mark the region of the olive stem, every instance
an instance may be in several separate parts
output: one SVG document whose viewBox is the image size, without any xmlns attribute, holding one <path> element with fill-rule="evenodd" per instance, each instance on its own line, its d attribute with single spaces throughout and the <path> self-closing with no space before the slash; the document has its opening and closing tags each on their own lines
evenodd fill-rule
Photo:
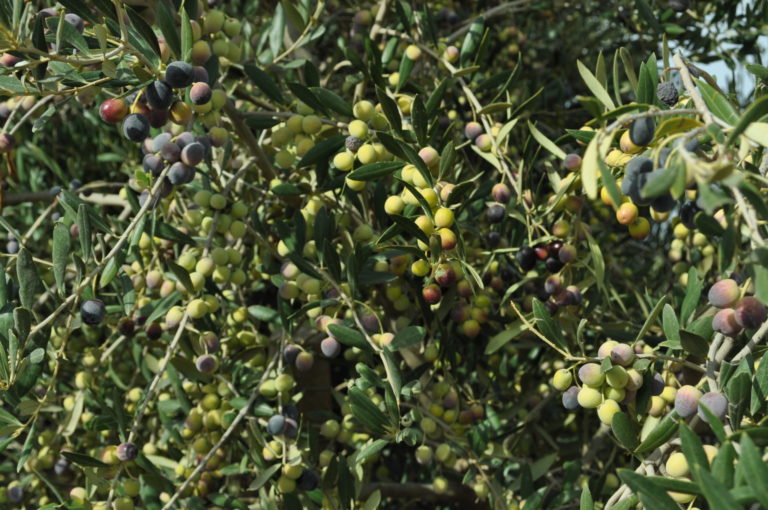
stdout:
<svg viewBox="0 0 768 510">
<path fill-rule="evenodd" d="M 557 346 L 550 340 L 536 329 L 524 316 L 513 301 L 509 301 L 513 310 L 530 331 L 540 338 L 545 343 L 560 354 L 567 360 L 574 361 L 587 360 L 584 358 L 575 358 L 568 353 Z"/>
<path fill-rule="evenodd" d="M 36 102 L 22 117 L 14 126 L 9 132 L 12 136 L 25 122 L 29 117 L 35 113 L 38 109 L 51 100 L 55 96 L 47 96 Z"/>
<path fill-rule="evenodd" d="M 220 439 L 198 463 L 196 467 L 193 471 L 176 490 L 165 505 L 162 508 L 162 510 L 169 510 L 186 489 L 205 467 L 208 462 L 229 438 L 240 423 L 246 416 L 249 412 L 252 406 L 260 396 L 258 389 L 267 377 L 274 366 L 276 361 L 280 358 L 280 352 L 276 352 L 254 389 L 249 399 L 233 420 L 227 429 L 222 435 Z"/>
<path fill-rule="evenodd" d="M 166 350 L 166 354 L 160 364 L 158 371 L 148 387 L 143 400 L 135 416 L 126 441 L 131 443 L 137 434 L 138 428 L 149 404 L 152 400 L 160 380 L 164 374 L 172 356 L 175 352 L 183 333 L 189 317 L 188 311 L 186 309 L 179 323 L 174 337 Z M 106 505 L 106 510 L 111 508 L 115 490 L 125 465 L 121 464 L 112 482 Z"/>
<path fill-rule="evenodd" d="M 281 60 L 289 55 L 301 45 L 310 32 L 319 21 L 320 16 L 325 7 L 325 0 L 319 0 L 313 13 L 308 20 L 304 29 L 297 39 L 282 53 L 273 59 L 271 66 L 276 65 Z"/>
<path fill-rule="evenodd" d="M 698 89 L 694 84 L 689 71 L 683 59 L 681 52 L 678 51 L 673 57 L 675 64 L 679 70 L 683 84 L 690 96 L 699 112 L 704 118 L 706 124 L 711 124 L 715 122 L 714 117 L 704 101 Z"/>
<path fill-rule="evenodd" d="M 737 362 L 751 353 L 754 348 L 761 342 L 768 331 L 768 320 L 761 325 L 761 326 L 755 333 L 745 346 L 733 357 L 732 362 Z"/>
<path fill-rule="evenodd" d="M 108 262 L 119 252 L 128 241 L 129 237 L 140 221 L 143 216 L 148 212 L 158 193 L 164 179 L 167 174 L 170 167 L 166 167 L 157 178 L 152 188 L 150 195 L 121 235 L 115 245 L 97 266 L 93 270 L 76 288 L 72 290 L 72 294 L 57 308 L 50 314 L 31 329 L 30 335 L 37 333 L 60 315 L 65 309 L 79 298 L 80 293 L 94 281 L 106 267 Z"/>
<path fill-rule="evenodd" d="M 478 17 L 481 16 L 486 20 L 505 13 L 503 11 L 508 11 L 512 13 L 522 11 L 522 8 L 518 8 L 530 3 L 530 0 L 514 0 L 489 9 L 479 14 Z M 446 41 L 449 43 L 455 41 L 468 31 L 474 18 L 465 21 L 462 26 L 447 37 Z"/>
<path fill-rule="evenodd" d="M 718 391 L 718 385 L 715 378 L 715 374 L 718 362 L 717 361 L 717 352 L 722 343 L 724 337 L 721 333 L 717 333 L 709 347 L 706 364 L 706 376 L 710 391 Z"/>
</svg>

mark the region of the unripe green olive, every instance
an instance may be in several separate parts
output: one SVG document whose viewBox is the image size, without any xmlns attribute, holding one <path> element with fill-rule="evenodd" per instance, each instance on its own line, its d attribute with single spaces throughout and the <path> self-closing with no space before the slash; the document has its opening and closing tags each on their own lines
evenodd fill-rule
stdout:
<svg viewBox="0 0 768 510">
<path fill-rule="evenodd" d="M 75 385 L 78 389 L 83 390 L 87 388 L 91 385 L 93 379 L 90 373 L 86 372 L 78 372 L 75 377 Z"/>
<path fill-rule="evenodd" d="M 684 454 L 680 452 L 673 452 L 668 458 L 665 465 L 667 473 L 671 476 L 677 478 L 685 476 L 690 472 L 688 464 Z"/>
<path fill-rule="evenodd" d="M 341 171 L 349 171 L 353 168 L 354 164 L 355 158 L 354 154 L 348 151 L 344 151 L 339 153 L 335 155 L 333 159 L 333 163 L 336 168 Z"/>
<path fill-rule="evenodd" d="M 597 412 L 598 416 L 601 422 L 607 425 L 611 425 L 612 418 L 616 413 L 620 412 L 620 406 L 615 400 L 607 399 L 598 407 Z"/>
<path fill-rule="evenodd" d="M 305 133 L 310 134 L 314 134 L 319 132 L 322 126 L 322 120 L 318 116 L 314 115 L 306 115 L 302 121 L 302 129 Z"/>
<path fill-rule="evenodd" d="M 388 214 L 400 214 L 403 210 L 405 206 L 405 203 L 401 197 L 396 195 L 391 195 L 393 196 L 388 197 L 384 205 L 385 212 Z"/>
<path fill-rule="evenodd" d="M 201 299 L 195 299 L 188 304 L 187 309 L 188 315 L 193 319 L 197 319 L 201 318 L 209 312 L 207 303 Z"/>
<path fill-rule="evenodd" d="M 626 386 L 629 379 L 629 375 L 624 367 L 618 365 L 614 365 L 605 375 L 607 384 L 614 388 L 623 388 Z"/>
<path fill-rule="evenodd" d="M 195 266 L 195 271 L 199 273 L 204 276 L 210 276 L 213 272 L 216 267 L 215 261 L 210 257 L 206 257 L 199 259 Z"/>
<path fill-rule="evenodd" d="M 275 387 L 278 392 L 284 392 L 288 391 L 293 388 L 295 382 L 294 378 L 289 374 L 285 373 L 279 375 L 275 380 Z"/>
<path fill-rule="evenodd" d="M 443 207 L 436 211 L 434 215 L 435 221 L 435 226 L 438 228 L 450 228 L 454 223 L 455 219 L 454 215 L 453 210 Z"/>
<path fill-rule="evenodd" d="M 241 201 L 237 201 L 232 205 L 230 213 L 234 219 L 240 219 L 244 218 L 248 215 L 249 209 L 245 203 Z"/>
<path fill-rule="evenodd" d="M 603 397 L 601 393 L 597 390 L 587 386 L 583 386 L 579 391 L 577 399 L 579 404 L 584 408 L 596 408 L 603 402 Z"/>
<path fill-rule="evenodd" d="M 368 125 L 364 121 L 356 119 L 350 122 L 348 126 L 348 130 L 350 135 L 360 139 L 361 140 L 365 140 L 368 135 Z"/>
<path fill-rule="evenodd" d="M 561 391 L 565 391 L 569 386 L 570 388 L 573 378 L 571 371 L 567 369 L 561 369 L 556 371 L 552 379 L 552 384 L 557 390 Z"/>
<path fill-rule="evenodd" d="M 226 20 L 225 15 L 222 11 L 216 10 L 209 10 L 206 14 L 203 20 L 203 27 L 206 34 L 213 34 L 222 30 Z"/>
<path fill-rule="evenodd" d="M 191 54 L 191 60 L 193 64 L 197 65 L 201 65 L 205 64 L 212 55 L 210 46 L 208 42 L 203 40 L 199 40 L 193 44 Z"/>
<path fill-rule="evenodd" d="M 338 421 L 331 419 L 327 419 L 321 426 L 320 430 L 320 434 L 324 437 L 331 439 L 337 436 L 341 428 Z"/>
<path fill-rule="evenodd" d="M 242 23 L 238 20 L 233 18 L 229 18 L 224 22 L 223 29 L 224 33 L 230 38 L 239 35 L 242 27 Z"/>
<path fill-rule="evenodd" d="M 369 101 L 365 100 L 361 100 L 354 104 L 353 109 L 353 113 L 356 118 L 366 122 L 372 119 L 372 118 L 375 113 L 375 109 L 373 104 Z"/>
<path fill-rule="evenodd" d="M 356 154 L 358 160 L 364 165 L 372 163 L 376 161 L 378 157 L 377 153 L 373 145 L 365 143 L 358 150 Z"/>
<path fill-rule="evenodd" d="M 296 482 L 295 480 L 283 475 L 284 476 L 280 476 L 277 482 L 277 487 L 280 492 L 287 494 L 295 491 L 296 487 Z"/>
<path fill-rule="evenodd" d="M 420 426 L 423 432 L 428 435 L 434 435 L 437 431 L 437 424 L 432 418 L 425 417 L 420 421 Z"/>
</svg>

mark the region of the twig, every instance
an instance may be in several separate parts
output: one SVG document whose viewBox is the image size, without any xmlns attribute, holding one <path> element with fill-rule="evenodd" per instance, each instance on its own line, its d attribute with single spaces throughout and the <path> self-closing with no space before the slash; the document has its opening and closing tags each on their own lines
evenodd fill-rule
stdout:
<svg viewBox="0 0 768 510">
<path fill-rule="evenodd" d="M 504 14 L 505 11 L 514 12 L 521 11 L 520 7 L 530 3 L 530 0 L 517 0 L 505 3 L 489 9 L 478 15 L 485 18 L 486 21 L 491 18 Z M 455 41 L 469 30 L 473 20 L 471 19 L 464 22 L 463 26 L 448 36 L 446 40 L 449 43 Z"/>
<path fill-rule="evenodd" d="M 718 391 L 718 385 L 715 376 L 716 369 L 718 363 L 716 358 L 718 349 L 722 343 L 724 337 L 721 333 L 717 333 L 709 347 L 706 363 L 706 376 L 710 391 Z"/>
<path fill-rule="evenodd" d="M 659 462 L 666 452 L 671 446 L 668 442 L 659 447 L 644 460 L 641 463 L 634 471 L 639 474 L 647 472 L 647 467 L 652 466 Z M 629 488 L 626 484 L 622 484 L 606 503 L 605 510 L 610 510 L 614 505 L 620 501 L 627 492 L 631 492 Z"/>
<path fill-rule="evenodd" d="M 550 347 L 559 353 L 568 360 L 574 360 L 574 358 L 568 353 L 557 346 L 550 340 L 545 336 L 538 331 L 525 317 L 521 312 L 513 301 L 510 301 L 510 304 L 513 310 L 518 316 L 522 322 L 526 325 L 527 328 L 537 336 Z"/>
<path fill-rule="evenodd" d="M 160 364 L 158 371 L 148 387 L 146 394 L 134 418 L 128 437 L 126 441 L 131 442 L 134 440 L 139 426 L 149 404 L 152 400 L 155 391 L 174 353 L 184 331 L 186 323 L 190 317 L 186 309 L 177 328 L 176 334 L 166 350 L 166 354 Z M 111 508 L 112 501 L 114 497 L 114 492 L 125 465 L 121 465 L 113 480 L 107 500 L 106 505 L 107 510 Z"/>
<path fill-rule="evenodd" d="M 325 6 L 325 0 L 319 0 L 314 11 L 308 20 L 304 29 L 297 39 L 282 53 L 273 60 L 271 64 L 273 66 L 289 55 L 300 46 L 309 33 L 315 26 L 315 24 L 319 22 L 319 19 Z"/>
<path fill-rule="evenodd" d="M 733 357 L 732 362 L 737 362 L 752 352 L 755 347 L 761 342 L 768 331 L 768 321 L 766 321 L 755 333 L 745 346 Z"/>
<path fill-rule="evenodd" d="M 687 66 L 684 61 L 682 54 L 678 51 L 673 58 L 674 63 L 679 69 L 682 81 L 685 88 L 691 97 L 697 109 L 704 118 L 706 124 L 714 123 L 714 117 L 704 101 L 698 89 L 694 84 Z"/>
<path fill-rule="evenodd" d="M 731 190 L 738 204 L 744 218 L 750 229 L 752 243 L 759 246 L 765 246 L 765 241 L 760 233 L 758 221 L 754 209 L 749 206 L 740 190 L 736 187 L 732 187 Z"/>
<path fill-rule="evenodd" d="M 30 335 L 35 334 L 59 316 L 67 307 L 78 299 L 81 292 L 92 283 L 95 279 L 104 269 L 108 263 L 122 248 L 141 219 L 148 211 L 155 201 L 164 178 L 169 170 L 170 166 L 165 168 L 157 179 L 146 201 L 122 234 L 115 245 L 91 273 L 75 288 L 70 296 L 49 315 L 31 329 Z"/>
<path fill-rule="evenodd" d="M 197 466 L 194 470 L 176 490 L 174 494 L 162 508 L 162 510 L 169 510 L 180 496 L 205 467 L 208 462 L 213 456 L 229 438 L 239 424 L 249 412 L 251 407 L 260 396 L 258 389 L 267 377 L 275 363 L 280 357 L 282 351 L 278 351 L 273 358 L 265 370 L 259 382 L 254 389 L 251 396 L 218 441 L 203 458 L 199 461 Z"/>
<path fill-rule="evenodd" d="M 22 117 L 14 126 L 9 132 L 12 136 L 25 122 L 30 116 L 34 114 L 37 110 L 48 102 L 53 99 L 54 96 L 46 96 L 35 103 Z"/>
</svg>

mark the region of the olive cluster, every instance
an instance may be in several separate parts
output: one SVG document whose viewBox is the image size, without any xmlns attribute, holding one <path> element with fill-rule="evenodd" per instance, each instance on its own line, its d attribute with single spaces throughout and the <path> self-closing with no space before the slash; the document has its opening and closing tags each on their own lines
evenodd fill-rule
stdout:
<svg viewBox="0 0 768 510">
<path fill-rule="evenodd" d="M 742 296 L 742 292 L 737 282 L 732 278 L 720 280 L 712 285 L 708 293 L 708 300 L 711 305 L 720 309 L 714 316 L 712 320 L 712 329 L 729 337 L 737 336 L 744 329 L 755 329 L 764 323 L 768 314 L 765 305 L 753 296 Z"/>
</svg>

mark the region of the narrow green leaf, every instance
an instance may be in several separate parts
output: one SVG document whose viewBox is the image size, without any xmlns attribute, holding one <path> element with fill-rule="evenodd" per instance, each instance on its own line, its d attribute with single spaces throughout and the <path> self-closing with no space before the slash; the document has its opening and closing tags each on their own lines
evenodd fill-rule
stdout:
<svg viewBox="0 0 768 510">
<path fill-rule="evenodd" d="M 385 350 L 381 352 L 383 361 L 385 365 L 388 376 L 387 380 L 392 390 L 396 402 L 399 402 L 399 397 L 402 387 L 402 377 L 395 354 L 390 350 Z M 399 418 L 399 413 L 394 412 L 390 413 L 398 416 Z M 393 417 L 394 422 L 395 417 Z"/>
<path fill-rule="evenodd" d="M 348 396 L 351 404 L 353 416 L 372 431 L 377 434 L 385 434 L 388 421 L 386 416 L 370 399 L 365 393 L 356 387 L 351 387 L 348 392 Z"/>
<path fill-rule="evenodd" d="M 27 433 L 27 435 L 21 451 L 19 455 L 16 467 L 16 472 L 20 473 L 25 464 L 31 455 L 36 444 L 37 436 L 37 421 L 34 421 Z"/>
<path fill-rule="evenodd" d="M 635 450 L 636 453 L 644 453 L 655 449 L 662 444 L 663 444 L 673 436 L 677 430 L 678 426 L 678 421 L 679 415 L 673 410 L 667 414 L 642 442 L 638 446 Z"/>
<path fill-rule="evenodd" d="M 283 39 L 286 26 L 284 10 L 282 4 L 277 4 L 271 20 L 271 27 L 269 30 L 269 47 L 274 59 L 279 54 L 283 44 Z"/>
<path fill-rule="evenodd" d="M 668 192 L 674 183 L 677 177 L 677 172 L 671 168 L 663 171 L 658 175 L 646 182 L 641 191 L 641 196 L 648 198 L 657 197 Z"/>
<path fill-rule="evenodd" d="M 138 34 L 155 55 L 159 57 L 161 53 L 159 42 L 155 33 L 151 26 L 131 7 L 126 5 L 125 8 L 133 26 L 134 26 Z"/>
<path fill-rule="evenodd" d="M 59 221 L 54 225 L 53 234 L 52 259 L 54 276 L 57 288 L 60 295 L 65 294 L 65 283 L 66 267 L 69 261 L 70 241 L 70 233 L 69 229 L 66 225 Z"/>
<path fill-rule="evenodd" d="M 728 487 L 732 487 L 734 478 L 735 470 L 734 466 L 735 462 L 735 451 L 730 441 L 721 440 L 722 443 L 715 457 L 712 462 L 711 469 L 712 475 L 719 481 Z"/>
<path fill-rule="evenodd" d="M 711 474 L 701 466 L 694 464 L 691 468 L 692 473 L 703 493 L 705 498 L 713 510 L 741 510 L 742 508 L 728 491 L 728 488 L 721 483 Z"/>
<path fill-rule="evenodd" d="M 342 97 L 326 88 L 318 87 L 310 87 L 311 90 L 322 104 L 334 111 L 342 115 L 349 117 L 353 116 L 352 106 L 345 100 Z"/>
<path fill-rule="evenodd" d="M 536 325 L 545 337 L 546 337 L 558 346 L 564 350 L 567 350 L 567 345 L 560 329 L 560 325 L 555 321 L 552 318 L 547 309 L 542 302 L 537 299 L 533 299 L 533 310 L 534 316 L 537 320 Z"/>
<path fill-rule="evenodd" d="M 297 165 L 298 169 L 299 168 L 315 164 L 322 160 L 328 160 L 332 154 L 335 154 L 340 148 L 344 146 L 345 139 L 345 135 L 336 135 L 317 144 L 304 155 Z"/>
<path fill-rule="evenodd" d="M 17 256 L 16 267 L 17 276 L 19 283 L 19 296 L 22 306 L 28 309 L 32 310 L 38 293 L 42 290 L 42 283 L 38 274 L 37 267 L 32 256 L 27 248 L 21 248 Z"/>
<path fill-rule="evenodd" d="M 379 87 L 376 87 L 376 95 L 379 102 L 381 104 L 382 110 L 389 123 L 391 128 L 400 133 L 402 132 L 402 122 L 397 104 L 386 92 L 385 90 Z"/>
<path fill-rule="evenodd" d="M 6 75 L 0 75 L 0 92 L 4 95 L 14 95 L 15 93 L 19 93 L 26 92 L 26 88 L 22 82 L 16 78 L 12 76 Z"/>
<path fill-rule="evenodd" d="M 363 446 L 355 453 L 354 458 L 354 464 L 360 464 L 366 459 L 371 456 L 376 454 L 388 445 L 390 443 L 386 440 L 382 439 L 377 439 Z"/>
<path fill-rule="evenodd" d="M 623 412 L 618 412 L 613 417 L 611 421 L 611 428 L 613 432 L 620 444 L 630 451 L 631 451 L 639 444 L 637 427 L 627 414 Z"/>
<path fill-rule="evenodd" d="M 599 81 L 585 65 L 579 60 L 577 60 L 577 68 L 584 82 L 592 93 L 608 110 L 612 110 L 616 108 L 615 104 L 608 93 Z"/>
<path fill-rule="evenodd" d="M 348 178 L 361 181 L 366 181 L 378 179 L 386 176 L 403 167 L 404 162 L 388 161 L 386 162 L 377 162 L 364 165 L 356 169 L 348 174 Z"/>
<path fill-rule="evenodd" d="M 684 351 L 699 357 L 706 358 L 708 351 L 708 341 L 704 338 L 697 334 L 684 329 L 679 330 L 681 346 Z"/>
<path fill-rule="evenodd" d="M 429 119 L 426 112 L 426 108 L 421 95 L 416 95 L 412 101 L 411 114 L 412 126 L 418 142 L 420 146 L 428 146 L 427 134 L 429 123 Z"/>
<path fill-rule="evenodd" d="M 77 209 L 77 215 L 76 222 L 78 229 L 83 260 L 87 262 L 91 255 L 92 239 L 92 234 L 90 218 L 88 212 L 87 205 L 81 203 Z"/>
<path fill-rule="evenodd" d="M 180 57 L 185 61 L 189 61 L 193 44 L 193 39 L 192 28 L 188 11 L 185 7 L 180 9 L 181 27 L 181 53 Z M 190 4 L 194 4 L 194 2 L 187 2 Z"/>
<path fill-rule="evenodd" d="M 654 307 L 646 320 L 644 324 L 638 333 L 635 339 L 635 343 L 643 339 L 643 338 L 654 324 L 658 318 L 659 314 L 661 313 L 666 302 L 666 294 L 658 301 Z"/>
<path fill-rule="evenodd" d="M 409 78 L 414 67 L 414 61 L 408 58 L 407 54 L 403 54 L 403 57 L 401 58 L 400 65 L 398 72 L 399 76 L 398 82 L 395 88 L 398 92 L 407 82 L 408 78 Z"/>
<path fill-rule="evenodd" d="M 764 508 L 768 508 L 768 465 L 762 458 L 762 454 L 748 434 L 743 434 L 741 441 L 741 451 L 740 460 L 743 466 L 742 473 L 748 484 L 754 492 L 755 496 Z"/>
<path fill-rule="evenodd" d="M 71 24 L 65 21 L 64 21 L 60 28 L 61 30 L 61 42 L 63 47 L 65 44 L 78 50 L 81 54 L 88 55 L 89 51 L 88 45 L 83 35 Z M 53 16 L 45 20 L 48 27 L 52 34 L 57 34 L 59 30 L 59 17 Z M 55 35 L 51 35 L 51 40 L 55 40 Z"/>
<path fill-rule="evenodd" d="M 676 348 L 680 348 L 680 326 L 673 308 L 667 303 L 665 302 L 662 313 L 662 325 L 666 338 L 665 345 L 674 349 Z"/>
<path fill-rule="evenodd" d="M 117 251 L 115 256 L 109 259 L 99 279 L 99 288 L 104 288 L 117 276 L 121 267 L 125 260 L 126 253 L 124 249 Z"/>
<path fill-rule="evenodd" d="M 539 143 L 543 147 L 551 153 L 560 159 L 565 159 L 566 155 L 565 152 L 556 145 L 543 134 L 528 120 L 528 126 L 530 131 L 533 136 Z"/>
<path fill-rule="evenodd" d="M 244 70 L 246 74 L 256 86 L 270 98 L 280 104 L 286 103 L 280 88 L 272 77 L 260 68 L 251 63 L 244 64 Z"/>
<path fill-rule="evenodd" d="M 580 507 L 579 505 L 580 510 L 594 510 L 594 502 L 589 489 L 589 485 L 585 485 L 581 492 L 580 501 Z"/>
<path fill-rule="evenodd" d="M 282 467 L 282 463 L 277 463 L 261 471 L 254 481 L 250 485 L 248 488 L 250 490 L 257 491 L 267 483 Z"/>
<path fill-rule="evenodd" d="M 476 51 L 481 42 L 484 31 L 484 23 L 485 21 L 483 16 L 479 16 L 473 20 L 461 46 L 460 57 L 460 62 L 462 67 L 467 67 L 472 64 L 477 54 Z"/>
<path fill-rule="evenodd" d="M 734 128 L 729 134 L 726 145 L 731 145 L 735 143 L 738 138 L 747 128 L 751 124 L 768 114 L 768 96 L 765 95 L 760 97 L 751 104 L 750 105 L 741 116 Z"/>
<path fill-rule="evenodd" d="M 625 483 L 639 496 L 640 500 L 647 509 L 660 510 L 679 510 L 679 507 L 666 492 L 660 490 L 647 478 L 628 469 L 620 469 L 617 473 L 624 483 Z"/>
<path fill-rule="evenodd" d="M 389 350 L 397 350 L 409 347 L 420 343 L 423 341 L 425 334 L 424 328 L 419 326 L 408 326 L 397 333 L 388 347 Z"/>
<path fill-rule="evenodd" d="M 700 80 L 695 80 L 697 85 L 706 104 L 712 113 L 724 121 L 732 125 L 737 125 L 739 122 L 739 116 L 735 109 L 728 99 L 726 98 L 711 86 L 704 81 Z"/>
<path fill-rule="evenodd" d="M 442 80 L 438 86 L 429 97 L 425 107 L 428 118 L 432 118 L 433 115 L 442 102 L 442 99 L 447 88 L 453 83 L 451 77 L 447 77 Z"/>
<path fill-rule="evenodd" d="M 83 454 L 74 452 L 66 451 L 62 451 L 61 454 L 70 461 L 75 464 L 85 467 L 96 467 L 101 468 L 108 467 L 108 465 L 101 461 L 93 457 Z"/>
<path fill-rule="evenodd" d="M 599 153 L 598 140 L 597 136 L 593 136 L 588 145 L 583 156 L 581 170 L 582 185 L 585 192 L 591 200 L 597 198 L 598 189 L 599 157 Z"/>
<path fill-rule="evenodd" d="M 652 29 L 658 34 L 662 33 L 662 27 L 656 17 L 653 11 L 650 6 L 646 0 L 637 0 L 636 5 L 641 16 Z"/>
<path fill-rule="evenodd" d="M 485 349 L 485 354 L 488 355 L 492 354 L 497 351 L 528 328 L 521 321 L 517 321 L 509 325 L 508 325 L 506 329 L 493 336 L 488 342 Z"/>
<path fill-rule="evenodd" d="M 691 267 L 688 274 L 686 293 L 682 304 L 680 316 L 680 322 L 685 325 L 689 323 L 692 315 L 696 308 L 700 298 L 703 282 L 699 279 L 697 271 L 695 267 Z"/>
<path fill-rule="evenodd" d="M 697 484 L 683 479 L 677 479 L 658 476 L 647 476 L 646 479 L 650 481 L 659 488 L 666 491 L 673 491 L 688 494 L 702 495 L 702 491 Z"/>
<path fill-rule="evenodd" d="M 178 58 L 182 58 L 180 36 L 175 20 L 175 9 L 170 0 L 157 0 L 155 10 L 156 22 L 160 29 L 171 52 Z"/>
<path fill-rule="evenodd" d="M 429 239 L 421 229 L 416 225 L 414 221 L 404 216 L 398 215 L 391 215 L 390 217 L 398 227 L 407 233 L 428 245 L 429 243 Z"/>
<path fill-rule="evenodd" d="M 369 351 L 371 350 L 371 347 L 366 340 L 363 334 L 351 328 L 341 325 L 331 324 L 328 329 L 331 335 L 337 340 L 343 344 Z"/>
<path fill-rule="evenodd" d="M 703 448 L 701 440 L 699 438 L 691 429 L 687 424 L 684 423 L 679 426 L 679 434 L 682 444 L 682 450 L 689 466 L 697 465 L 706 470 L 709 471 L 709 462 L 706 454 Z"/>
</svg>

